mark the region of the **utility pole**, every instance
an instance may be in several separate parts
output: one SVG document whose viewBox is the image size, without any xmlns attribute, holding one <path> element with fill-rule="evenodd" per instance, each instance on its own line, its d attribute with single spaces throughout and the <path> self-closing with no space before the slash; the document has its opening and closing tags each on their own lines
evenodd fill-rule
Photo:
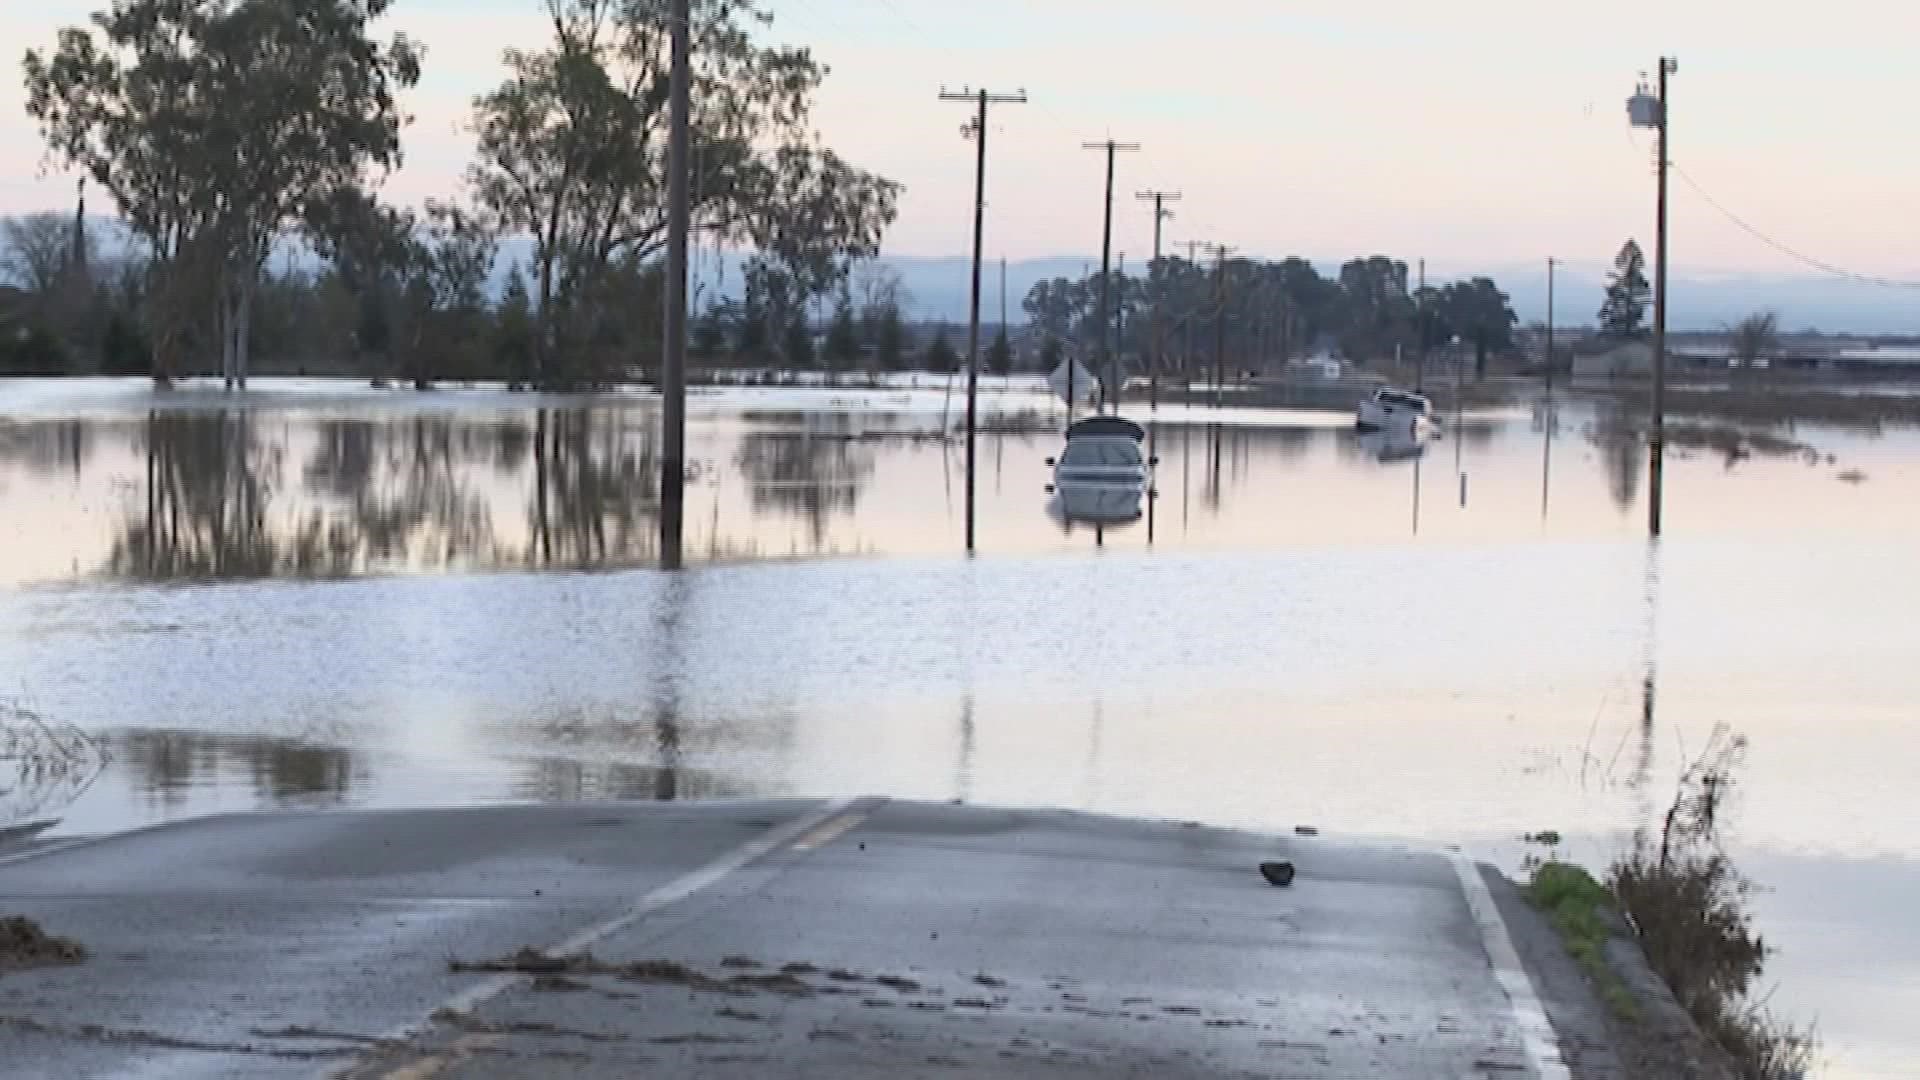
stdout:
<svg viewBox="0 0 1920 1080">
<path fill-rule="evenodd" d="M 1000 258 L 999 291 L 999 304 L 1000 314 L 999 323 L 1001 336 L 1006 338 L 1011 353 L 1011 342 L 1008 328 L 1006 298 L 1007 270 L 1007 261 L 1004 256 Z"/>
<path fill-rule="evenodd" d="M 1097 359 L 1105 359 L 1107 368 L 1105 397 L 1108 402 L 1110 412 L 1117 414 L 1119 395 L 1119 366 L 1116 352 L 1109 347 L 1110 330 L 1114 316 L 1113 297 L 1110 280 L 1113 194 L 1116 152 L 1121 151 L 1138 151 L 1141 145 L 1135 143 L 1120 143 L 1110 138 L 1103 142 L 1083 144 L 1083 149 L 1104 150 L 1106 155 L 1104 215 L 1100 291 L 1100 320 Z"/>
<path fill-rule="evenodd" d="M 1429 339 L 1431 335 L 1431 314 L 1427 309 L 1428 298 L 1426 290 L 1425 260 L 1421 257 L 1418 261 L 1418 282 L 1416 292 L 1419 297 L 1419 339 L 1416 352 L 1416 369 L 1415 393 L 1424 393 L 1424 378 L 1427 365 Z"/>
<path fill-rule="evenodd" d="M 1216 409 L 1222 406 L 1222 398 L 1224 378 L 1225 324 L 1227 309 L 1227 289 L 1225 269 L 1226 256 L 1237 249 L 1225 244 L 1212 243 L 1203 245 L 1216 257 L 1215 279 L 1216 295 L 1213 397 L 1213 404 Z"/>
<path fill-rule="evenodd" d="M 975 551 L 977 391 L 978 386 L 982 243 L 985 200 L 984 196 L 989 104 L 1023 103 L 1027 100 L 1024 90 L 1011 94 L 994 94 L 983 88 L 977 91 L 965 90 L 955 94 L 942 90 L 939 96 L 943 101 L 967 101 L 976 104 L 976 117 L 961 130 L 976 140 L 976 183 L 974 212 L 967 378 L 965 517 L 965 548 L 970 555 Z"/>
<path fill-rule="evenodd" d="M 1555 273 L 1559 259 L 1550 256 L 1547 260 L 1547 314 L 1545 340 L 1545 385 L 1549 398 L 1552 390 L 1554 360 L 1555 280 Z"/>
<path fill-rule="evenodd" d="M 1652 376 L 1652 415 L 1650 433 L 1650 482 L 1649 527 L 1651 536 L 1658 537 L 1662 534 L 1663 496 L 1667 281 L 1669 133 L 1669 76 L 1677 72 L 1677 61 L 1671 57 L 1660 57 L 1658 70 L 1657 203 Z"/>
<path fill-rule="evenodd" d="M 669 77 L 668 216 L 667 275 L 664 292 L 663 349 L 661 381 L 662 419 L 660 558 L 663 569 L 678 569 L 682 565 L 685 495 L 685 403 L 686 323 L 689 231 L 690 101 L 690 0 L 671 0 L 670 19 L 671 60 Z"/>
<path fill-rule="evenodd" d="M 1120 252 L 1117 257 L 1117 267 L 1116 276 L 1120 285 L 1115 294 L 1115 344 L 1114 351 L 1116 358 L 1123 358 L 1126 338 L 1126 322 L 1125 311 L 1126 253 Z M 1113 414 L 1118 414 L 1119 387 L 1116 383 L 1113 396 L 1114 404 Z M 1117 359 L 1116 367 L 1120 366 Z"/>
<path fill-rule="evenodd" d="M 1136 199 L 1152 201 L 1154 220 L 1154 245 L 1149 277 L 1153 290 L 1150 336 L 1153 351 L 1149 363 L 1149 382 L 1150 410 L 1157 411 L 1157 397 L 1158 371 L 1163 361 L 1165 324 L 1163 311 L 1165 292 L 1162 262 L 1162 224 L 1173 217 L 1173 212 L 1165 208 L 1165 203 L 1183 198 L 1179 191 L 1146 190 L 1136 193 Z"/>
<path fill-rule="evenodd" d="M 1185 338 L 1182 362 L 1184 389 L 1190 397 L 1191 392 L 1192 370 L 1195 353 L 1194 332 L 1199 311 L 1196 305 L 1195 311 L 1189 312 L 1185 320 Z M 1198 258 L 1199 241 L 1188 240 L 1185 244 L 1188 250 L 1188 264 L 1197 271 L 1199 267 Z"/>
</svg>

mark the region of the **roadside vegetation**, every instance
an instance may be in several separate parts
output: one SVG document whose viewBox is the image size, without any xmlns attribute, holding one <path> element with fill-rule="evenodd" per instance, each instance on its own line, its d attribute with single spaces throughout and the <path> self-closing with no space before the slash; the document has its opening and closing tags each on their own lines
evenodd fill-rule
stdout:
<svg viewBox="0 0 1920 1080">
<path fill-rule="evenodd" d="M 46 816 L 58 812 L 96 778 L 104 760 L 104 749 L 97 740 L 76 728 L 51 725 L 29 709 L 0 701 L 0 838 L 10 832 L 30 835 L 51 822 Z M 48 933 L 34 920 L 20 916 L 0 915 L 0 973 L 40 967 L 76 964 L 86 960 L 87 950 L 76 942 Z"/>
<path fill-rule="evenodd" d="M 1791 430 L 1798 424 L 1821 424 L 1875 433 L 1889 426 L 1920 424 L 1920 395 L 1908 393 L 1846 392 L 1829 388 L 1802 376 L 1768 383 L 1733 379 L 1722 385 L 1688 385 L 1681 381 L 1669 386 L 1665 397 L 1669 423 L 1690 421 L 1729 423 L 1764 429 Z M 1648 388 L 1644 385 L 1623 384 L 1608 391 L 1637 423 L 1644 423 L 1650 405 Z"/>
<path fill-rule="evenodd" d="M 1631 849 L 1612 862 L 1603 885 L 1585 870 L 1551 856 L 1531 862 L 1526 895 L 1546 915 L 1620 1021 L 1637 1024 L 1642 1012 L 1606 959 L 1605 944 L 1623 921 L 1649 963 L 1708 1041 L 1721 1051 L 1742 1080 L 1802 1080 L 1811 1072 L 1816 1046 L 1811 1032 L 1788 1026 L 1772 1015 L 1754 989 L 1772 950 L 1754 928 L 1748 904 L 1756 886 L 1740 873 L 1720 842 L 1736 778 L 1746 750 L 1745 739 L 1721 729 L 1682 777 L 1675 797 L 1654 828 L 1640 830 Z"/>
</svg>

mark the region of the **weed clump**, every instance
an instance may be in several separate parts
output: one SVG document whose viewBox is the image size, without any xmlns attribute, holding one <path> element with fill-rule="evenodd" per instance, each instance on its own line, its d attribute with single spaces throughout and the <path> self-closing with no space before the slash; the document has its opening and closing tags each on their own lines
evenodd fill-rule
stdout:
<svg viewBox="0 0 1920 1080">
<path fill-rule="evenodd" d="M 1700 758 L 1686 771 L 1657 831 L 1641 830 L 1631 851 L 1615 861 L 1608 874 L 1608 890 L 1635 930 L 1648 962 L 1707 1036 L 1724 1050 L 1747 1080 L 1798 1080 L 1810 1071 L 1815 1046 L 1810 1033 L 1780 1025 L 1750 994 L 1771 951 L 1753 927 L 1748 905 L 1755 886 L 1740 873 L 1720 843 L 1721 828 L 1748 743 L 1720 728 Z"/>
</svg>

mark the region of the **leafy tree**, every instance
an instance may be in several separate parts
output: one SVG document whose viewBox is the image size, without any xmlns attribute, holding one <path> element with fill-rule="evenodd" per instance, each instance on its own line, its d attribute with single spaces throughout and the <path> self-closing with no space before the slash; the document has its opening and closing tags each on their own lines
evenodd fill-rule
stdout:
<svg viewBox="0 0 1920 1080">
<path fill-rule="evenodd" d="M 529 293 L 524 276 L 516 263 L 510 271 L 500 300 L 494 314 L 493 362 L 496 369 L 505 376 L 511 389 L 529 385 L 533 378 L 533 347 L 534 325 Z"/>
<path fill-rule="evenodd" d="M 547 48 L 507 52 L 508 80 L 474 102 L 479 143 L 468 181 L 497 228 L 533 237 L 534 301 L 541 328 L 536 356 L 542 380 L 553 385 L 574 378 L 555 362 L 600 317 L 587 298 L 612 268 L 645 266 L 663 250 L 666 238 L 667 79 L 670 29 L 667 6 L 604 0 L 548 0 L 554 36 Z M 759 32 L 771 18 L 749 0 L 693 0 L 693 16 L 699 28 L 693 71 L 694 139 L 693 215 L 715 238 L 755 249 L 761 261 L 779 268 L 792 287 L 756 333 L 782 329 L 796 307 L 842 277 L 850 260 L 877 251 L 880 235 L 894 217 L 898 186 L 853 167 L 816 143 L 807 126 L 813 95 L 825 72 L 807 50 L 765 45 Z M 610 303 L 628 302 L 600 289 Z"/>
<path fill-rule="evenodd" d="M 1046 337 L 1064 339 L 1072 336 L 1085 304 L 1085 288 L 1063 277 L 1036 282 L 1022 301 L 1022 307 L 1031 326 Z"/>
<path fill-rule="evenodd" d="M 1339 277 L 1343 311 L 1342 345 L 1347 356 L 1357 358 L 1379 358 L 1391 355 L 1396 345 L 1403 344 L 1413 321 L 1413 305 L 1408 289 L 1406 263 L 1379 255 L 1351 260 L 1342 266 Z"/>
<path fill-rule="evenodd" d="M 151 371 L 152 360 L 149 345 L 136 320 L 116 309 L 110 313 L 103 331 L 101 353 L 102 373 L 109 375 L 144 375 Z"/>
<path fill-rule="evenodd" d="M 1645 258 L 1635 240 L 1629 239 L 1617 255 L 1605 291 L 1605 299 L 1598 313 L 1602 335 L 1618 340 L 1632 340 L 1644 335 L 1643 323 L 1651 292 L 1645 273 Z"/>
<path fill-rule="evenodd" d="M 1322 277 L 1310 261 L 1296 257 L 1289 257 L 1276 264 L 1270 264 L 1278 300 L 1281 306 L 1280 329 L 1282 355 L 1289 357 L 1303 353 L 1319 335 L 1326 331 L 1338 315 L 1337 309 L 1341 294 L 1339 285 Z"/>
<path fill-rule="evenodd" d="M 188 311 L 209 302 L 226 372 L 245 380 L 249 313 L 261 270 L 275 237 L 335 189 L 397 164 L 402 116 L 395 95 L 419 77 L 419 53 L 403 35 L 383 44 L 368 37 L 368 24 L 384 14 L 392 0 L 119 0 L 85 27 L 65 28 L 51 54 L 31 49 L 24 58 L 28 109 L 58 163 L 78 168 L 109 192 L 124 219 L 146 246 L 156 280 L 149 307 L 157 381 L 167 380 L 192 329 Z"/>
<path fill-rule="evenodd" d="M 735 313 L 732 305 L 724 301 L 711 301 L 704 313 L 691 320 L 691 350 L 699 356 L 710 361 L 727 351 L 728 326 Z"/>
<path fill-rule="evenodd" d="M 1003 327 L 997 334 L 986 355 L 985 362 L 987 369 L 996 374 L 1004 376 L 1011 373 L 1013 362 L 1013 351 L 1006 332 Z"/>
<path fill-rule="evenodd" d="M 1487 358 L 1490 352 L 1512 349 L 1512 331 L 1518 321 L 1507 296 L 1488 278 L 1478 277 L 1468 281 L 1449 285 L 1441 291 L 1438 305 L 1450 329 L 1473 344 L 1475 351 L 1476 377 L 1485 377 Z"/>
<path fill-rule="evenodd" d="M 406 268 L 407 327 L 410 332 L 404 348 L 408 372 L 416 388 L 427 389 L 437 377 L 488 375 L 493 372 L 474 368 L 474 359 L 483 355 L 486 332 L 486 288 L 498 249 L 493 234 L 477 219 L 454 206 L 428 200 L 426 227 L 411 237 Z"/>
<path fill-rule="evenodd" d="M 805 318 L 796 318 L 787 325 L 783 338 L 782 352 L 788 367 L 797 370 L 806 370 L 817 366 L 813 338 Z"/>
<path fill-rule="evenodd" d="M 1060 341 L 1050 337 L 1043 344 L 1040 353 L 1040 362 L 1043 369 L 1049 373 L 1057 369 L 1064 356 L 1064 348 Z"/>
<path fill-rule="evenodd" d="M 873 328 L 871 332 L 872 345 L 877 366 L 883 371 L 898 371 L 904 369 L 906 348 L 904 324 L 898 306 L 889 305 L 880 309 L 873 319 Z"/>
<path fill-rule="evenodd" d="M 836 310 L 825 341 L 824 357 L 828 371 L 837 373 L 850 369 L 860 357 L 861 347 L 858 330 L 850 303 L 843 302 Z"/>
<path fill-rule="evenodd" d="M 946 374 L 955 373 L 960 370 L 961 360 L 958 353 L 948 342 L 947 328 L 942 324 L 924 353 L 924 367 L 928 372 Z"/>
<path fill-rule="evenodd" d="M 306 231 L 320 254 L 329 261 L 335 279 L 342 291 L 353 299 L 354 343 L 362 363 L 372 368 L 376 377 L 388 377 L 402 360 L 400 353 L 408 340 L 404 329 L 408 284 L 417 271 L 421 260 L 418 235 L 421 226 L 414 213 L 386 206 L 356 187 L 342 187 L 308 209 Z"/>
<path fill-rule="evenodd" d="M 59 375 L 67 373 L 69 360 L 67 350 L 58 338 L 37 321 L 17 322 L 1 319 L 0 321 L 0 375 Z"/>
</svg>

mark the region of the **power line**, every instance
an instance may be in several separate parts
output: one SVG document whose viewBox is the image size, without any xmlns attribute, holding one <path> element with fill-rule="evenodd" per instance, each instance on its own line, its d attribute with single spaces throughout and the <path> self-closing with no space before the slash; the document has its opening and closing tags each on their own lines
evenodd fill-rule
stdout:
<svg viewBox="0 0 1920 1080">
<path fill-rule="evenodd" d="M 1676 162 L 1669 161 L 1669 168 L 1681 176 L 1685 183 L 1709 206 L 1749 236 L 1794 261 L 1835 278 L 1875 287 L 1914 290 L 1920 290 L 1920 281 L 1889 278 L 1858 272 L 1807 254 L 1773 237 L 1734 212 L 1718 200 Z M 1626 139 L 1637 155 L 1647 153 L 1646 147 L 1633 137 L 1631 129 L 1626 130 Z"/>
<path fill-rule="evenodd" d="M 1682 168 L 1678 164 L 1670 163 L 1670 168 L 1681 176 L 1688 186 L 1710 206 L 1747 234 L 1784 255 L 1811 268 L 1835 277 L 1877 287 L 1904 289 L 1920 289 L 1920 282 L 1888 278 L 1856 272 L 1806 254 L 1778 240 L 1754 226 L 1722 204 Z"/>
</svg>

